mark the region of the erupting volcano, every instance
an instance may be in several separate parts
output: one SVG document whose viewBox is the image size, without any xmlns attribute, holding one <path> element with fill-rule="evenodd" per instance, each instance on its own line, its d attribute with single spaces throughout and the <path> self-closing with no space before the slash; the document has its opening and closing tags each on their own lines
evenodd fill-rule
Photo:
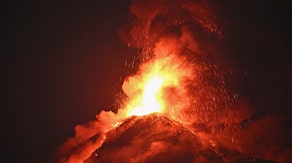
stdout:
<svg viewBox="0 0 292 163">
<path fill-rule="evenodd" d="M 122 86 L 123 91 L 118 99 L 120 104 L 116 112 L 102 111 L 96 116 L 97 120 L 92 121 L 85 125 L 79 125 L 75 128 L 76 136 L 69 139 L 58 149 L 56 156 L 58 162 L 83 162 L 87 163 L 96 162 L 232 162 L 251 159 L 256 162 L 255 156 L 273 160 L 273 157 L 266 157 L 265 151 L 252 155 L 250 147 L 242 146 L 247 142 L 239 134 L 248 134 L 242 131 L 249 120 L 251 113 L 244 105 L 235 109 L 231 109 L 239 103 L 237 92 L 231 89 L 230 83 L 232 75 L 230 68 L 224 64 L 216 47 L 224 37 L 216 22 L 215 16 L 207 2 L 197 2 L 186 0 L 181 1 L 175 0 L 133 0 L 130 9 L 132 19 L 130 27 L 121 31 L 121 38 L 128 46 L 139 50 L 139 60 L 132 63 L 138 66 L 136 73 L 127 77 Z"/>
</svg>

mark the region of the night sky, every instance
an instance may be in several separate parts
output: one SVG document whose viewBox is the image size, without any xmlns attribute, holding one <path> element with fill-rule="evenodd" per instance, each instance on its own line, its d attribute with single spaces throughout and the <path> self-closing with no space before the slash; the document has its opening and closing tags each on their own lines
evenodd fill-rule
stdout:
<svg viewBox="0 0 292 163">
<path fill-rule="evenodd" d="M 114 95 L 121 90 L 122 79 L 133 70 L 125 66 L 125 61 L 131 61 L 137 55 L 137 51 L 126 46 L 119 37 L 119 30 L 124 26 L 129 24 L 129 14 L 130 0 L 101 0 L 71 1 L 20 1 L 14 0 L 2 6 L 5 17 L 2 21 L 2 27 L 1 70 L 1 89 L 2 95 L 1 109 L 2 113 L 1 160 L 14 160 L 18 162 L 34 162 L 47 159 L 67 138 L 74 136 L 74 125 L 83 124 L 95 118 L 95 116 L 101 109 L 110 110 L 114 104 Z M 292 6 L 290 1 L 268 1 L 260 0 L 256 2 L 223 0 L 221 4 L 213 4 L 219 6 L 216 11 L 226 37 L 223 41 L 223 46 L 239 73 L 240 94 L 248 101 L 258 115 L 275 115 L 284 116 L 286 124 L 291 123 L 291 85 L 292 81 L 291 58 L 292 50 L 291 41 L 292 17 L 291 10 Z M 282 128 L 291 136 L 291 125 L 286 125 Z"/>
</svg>

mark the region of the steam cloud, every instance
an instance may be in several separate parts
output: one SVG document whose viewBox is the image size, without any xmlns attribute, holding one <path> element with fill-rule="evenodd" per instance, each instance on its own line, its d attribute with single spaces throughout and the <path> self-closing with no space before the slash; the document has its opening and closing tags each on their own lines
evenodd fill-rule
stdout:
<svg viewBox="0 0 292 163">
<path fill-rule="evenodd" d="M 291 151 L 276 146 L 276 141 L 282 137 L 266 130 L 262 126 L 272 125 L 279 122 L 279 119 L 272 117 L 267 117 L 260 120 L 256 121 L 246 128 L 241 126 L 248 125 L 245 121 L 251 121 L 252 110 L 249 105 L 245 102 L 240 101 L 236 91 L 229 88 L 228 81 L 232 75 L 232 71 L 224 63 L 220 58 L 220 54 L 214 44 L 218 43 L 224 37 L 219 27 L 217 26 L 215 17 L 206 1 L 176 0 L 133 0 L 130 10 L 132 20 L 129 27 L 120 31 L 121 40 L 127 45 L 140 50 L 141 58 L 139 63 L 145 63 L 150 60 L 162 58 L 172 53 L 178 54 L 179 59 L 182 63 L 172 63 L 190 70 L 192 75 L 184 75 L 182 83 L 182 87 L 170 87 L 164 91 L 173 92 L 174 96 L 166 97 L 170 101 L 176 101 L 168 105 L 172 110 L 170 116 L 183 123 L 206 139 L 209 146 L 210 142 L 214 142 L 214 150 L 220 153 L 220 145 L 235 150 L 236 150 L 248 155 L 256 155 L 265 158 L 280 161 L 287 159 L 288 155 Z M 79 125 L 75 127 L 75 137 L 69 139 L 58 149 L 54 158 L 61 162 L 80 162 L 89 157 L 91 153 L 101 146 L 105 138 L 107 131 L 111 130 L 118 123 L 127 118 L 127 114 L 123 108 L 125 104 L 122 103 L 117 113 L 103 111 L 95 117 L 96 119 L 84 125 Z M 132 162 L 138 162 L 158 153 L 163 152 L 168 146 L 162 142 L 154 142 L 146 153 L 138 157 L 132 158 Z M 148 68 L 146 63 L 144 67 L 140 67 L 136 75 L 128 78 L 123 85 L 125 96 L 133 96 L 129 90 L 125 90 L 132 81 L 140 77 L 142 71 Z M 127 156 L 127 151 L 136 150 L 129 147 L 122 154 Z M 138 143 L 143 141 L 143 137 L 137 140 L 133 143 Z M 274 131 L 273 133 L 280 133 L 280 131 Z M 264 136 L 267 140 L 261 140 Z M 254 148 L 255 144 L 259 148 Z M 222 157 L 227 156 L 222 153 Z M 275 149 L 278 153 L 274 153 Z"/>
</svg>

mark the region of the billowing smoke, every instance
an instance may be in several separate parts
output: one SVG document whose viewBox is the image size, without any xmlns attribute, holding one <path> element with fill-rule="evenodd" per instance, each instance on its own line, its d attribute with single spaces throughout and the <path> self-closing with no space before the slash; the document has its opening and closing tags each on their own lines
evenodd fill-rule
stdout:
<svg viewBox="0 0 292 163">
<path fill-rule="evenodd" d="M 184 107 L 177 107 L 191 114 L 183 114 L 184 122 L 186 122 L 186 115 L 190 115 L 189 119 L 197 119 L 193 121 L 208 121 L 212 122 L 219 115 L 215 110 L 226 108 L 232 102 L 237 99 L 237 95 L 229 90 L 227 85 L 226 76 L 231 76 L 232 72 L 228 66 L 224 65 L 214 44 L 219 42 L 223 38 L 222 33 L 216 23 L 215 17 L 206 1 L 178 1 L 174 0 L 170 1 L 134 1 L 131 6 L 130 11 L 133 17 L 130 28 L 126 32 L 121 34 L 123 41 L 129 46 L 136 48 L 140 50 L 142 62 L 164 55 L 170 55 L 174 53 L 187 59 L 181 59 L 180 62 L 186 65 L 187 69 L 191 69 L 192 73 L 183 80 L 188 82 L 183 85 L 187 92 L 184 93 Z M 183 87 L 175 87 L 169 90 L 175 91 Z M 191 115 L 200 115 L 195 117 Z M 180 95 L 178 98 L 182 98 Z"/>
<path fill-rule="evenodd" d="M 103 111 L 92 121 L 87 124 L 75 126 L 75 138 L 70 138 L 59 148 L 54 157 L 60 162 L 81 162 L 88 158 L 95 150 L 101 146 L 105 139 L 106 133 L 130 116 L 128 108 L 133 106 L 131 102 L 141 98 L 139 95 L 142 91 L 137 83 L 146 81 L 145 76 L 151 76 L 154 70 L 164 71 L 166 67 L 173 67 L 166 71 L 175 72 L 180 71 L 175 75 L 167 78 L 167 84 L 163 85 L 163 94 L 160 98 L 166 101 L 163 107 L 169 109 L 161 113 L 182 123 L 189 129 L 197 133 L 207 146 L 211 146 L 221 157 L 228 157 L 227 153 L 221 150 L 224 147 L 249 155 L 254 155 L 270 159 L 281 161 L 287 157 L 288 152 L 275 145 L 279 135 L 273 134 L 266 137 L 266 133 L 271 133 L 262 126 L 272 125 L 279 120 L 273 117 L 266 117 L 260 120 L 252 118 L 252 109 L 246 102 L 242 101 L 234 88 L 232 67 L 226 64 L 221 56 L 223 52 L 218 50 L 218 45 L 224 38 L 222 31 L 218 26 L 211 6 L 205 1 L 179 0 L 133 0 L 130 8 L 131 20 L 129 27 L 120 31 L 121 40 L 128 46 L 139 50 L 140 56 L 139 60 L 134 62 L 138 65 L 137 73 L 125 79 L 121 96 L 120 107 L 116 113 Z M 167 149 L 167 145 L 162 142 L 156 142 L 151 144 L 150 150 L 139 157 L 132 158 L 132 162 L 138 162 Z M 132 141 L 139 144 L 143 139 Z M 137 149 L 129 147 L 125 151 Z M 272 152 L 278 149 L 278 153 Z M 127 152 L 121 154 L 126 156 Z M 278 130 L 273 133 L 280 133 Z M 257 144 L 258 148 L 254 148 Z"/>
</svg>

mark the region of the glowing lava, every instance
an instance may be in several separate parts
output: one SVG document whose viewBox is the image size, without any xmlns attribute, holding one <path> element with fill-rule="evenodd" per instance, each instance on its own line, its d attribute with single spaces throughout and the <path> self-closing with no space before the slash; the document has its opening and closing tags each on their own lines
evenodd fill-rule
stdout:
<svg viewBox="0 0 292 163">
<path fill-rule="evenodd" d="M 124 109 L 126 113 L 126 117 L 134 115 L 140 116 L 149 114 L 157 112 L 162 114 L 171 112 L 171 111 L 177 105 L 173 105 L 174 100 L 177 98 L 181 98 L 186 95 L 185 84 L 185 79 L 189 79 L 193 76 L 191 66 L 186 67 L 186 61 L 183 57 L 179 57 L 175 54 L 165 55 L 158 50 L 153 58 L 141 65 L 141 66 L 137 74 L 126 79 L 123 85 L 123 89 L 128 98 Z M 168 46 L 164 51 L 169 51 Z M 177 102 L 178 104 L 182 102 Z"/>
<path fill-rule="evenodd" d="M 155 112 L 160 112 L 162 109 L 161 103 L 159 99 L 159 96 L 161 92 L 161 88 L 163 83 L 163 79 L 159 77 L 154 77 L 147 82 L 146 83 L 143 89 L 142 98 L 140 104 L 141 102 L 141 105 L 136 107 L 131 110 L 129 110 L 129 116 L 134 115 L 144 115 Z M 138 102 L 139 104 L 139 101 Z"/>
</svg>

